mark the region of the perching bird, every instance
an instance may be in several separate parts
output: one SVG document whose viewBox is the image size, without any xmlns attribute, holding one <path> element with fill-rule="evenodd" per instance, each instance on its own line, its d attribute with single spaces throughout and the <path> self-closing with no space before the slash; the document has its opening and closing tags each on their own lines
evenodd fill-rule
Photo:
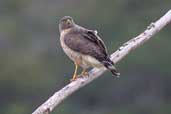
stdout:
<svg viewBox="0 0 171 114">
<path fill-rule="evenodd" d="M 65 16 L 60 20 L 59 24 L 60 40 L 60 42 L 62 47 L 64 51 L 75 64 L 75 71 L 73 76 L 72 79 L 73 80 L 77 79 L 78 76 L 77 73 L 78 66 L 82 67 L 83 71 L 82 71 L 81 75 L 88 75 L 88 72 L 86 72 L 86 68 L 87 69 L 90 67 L 94 67 L 98 68 L 103 66 L 105 67 L 112 72 L 113 75 L 118 76 L 121 74 L 115 69 L 114 64 L 110 59 L 107 53 L 107 51 L 106 47 L 104 43 L 97 34 L 97 31 L 91 30 L 89 30 L 78 25 L 74 23 L 73 18 L 69 16 Z"/>
</svg>

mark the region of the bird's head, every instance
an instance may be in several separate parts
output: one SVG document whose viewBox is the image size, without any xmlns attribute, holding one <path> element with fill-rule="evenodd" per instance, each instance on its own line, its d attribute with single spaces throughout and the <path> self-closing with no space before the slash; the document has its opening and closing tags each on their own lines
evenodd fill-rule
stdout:
<svg viewBox="0 0 171 114">
<path fill-rule="evenodd" d="M 72 18 L 73 17 L 68 16 L 64 16 L 60 21 L 59 23 L 59 27 L 60 33 L 62 30 L 66 30 L 70 28 L 74 27 L 75 24 Z"/>
</svg>

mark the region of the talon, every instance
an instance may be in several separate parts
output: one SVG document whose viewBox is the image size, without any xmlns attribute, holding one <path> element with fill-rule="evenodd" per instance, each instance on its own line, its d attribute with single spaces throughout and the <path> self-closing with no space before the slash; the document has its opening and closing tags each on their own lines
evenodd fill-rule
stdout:
<svg viewBox="0 0 171 114">
<path fill-rule="evenodd" d="M 90 74 L 88 72 L 84 72 L 80 75 L 88 76 Z"/>
<path fill-rule="evenodd" d="M 83 76 L 89 76 L 89 73 L 85 70 L 83 70 L 81 74 Z"/>
<path fill-rule="evenodd" d="M 77 75 L 73 75 L 73 78 L 69 80 L 71 81 L 69 82 L 73 82 L 74 81 L 78 78 Z"/>
</svg>

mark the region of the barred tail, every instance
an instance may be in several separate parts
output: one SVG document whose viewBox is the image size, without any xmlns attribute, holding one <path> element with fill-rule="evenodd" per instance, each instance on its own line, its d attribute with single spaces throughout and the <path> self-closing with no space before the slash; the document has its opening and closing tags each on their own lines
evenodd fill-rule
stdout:
<svg viewBox="0 0 171 114">
<path fill-rule="evenodd" d="M 103 61 L 102 62 L 105 67 L 109 70 L 110 70 L 113 75 L 118 77 L 120 74 L 115 67 L 113 62 L 108 58 L 109 59 L 107 59 Z"/>
</svg>

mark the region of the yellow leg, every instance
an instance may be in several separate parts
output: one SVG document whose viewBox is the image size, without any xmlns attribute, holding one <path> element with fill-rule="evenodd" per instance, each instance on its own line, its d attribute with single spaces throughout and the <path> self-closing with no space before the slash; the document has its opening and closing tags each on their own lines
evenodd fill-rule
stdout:
<svg viewBox="0 0 171 114">
<path fill-rule="evenodd" d="M 88 76 L 89 75 L 87 71 L 85 70 L 87 69 L 83 69 L 83 71 L 81 73 L 82 76 Z"/>
<path fill-rule="evenodd" d="M 78 66 L 76 62 L 75 64 L 75 69 L 74 74 L 71 80 L 72 81 L 76 80 L 77 78 L 77 74 Z"/>
</svg>

